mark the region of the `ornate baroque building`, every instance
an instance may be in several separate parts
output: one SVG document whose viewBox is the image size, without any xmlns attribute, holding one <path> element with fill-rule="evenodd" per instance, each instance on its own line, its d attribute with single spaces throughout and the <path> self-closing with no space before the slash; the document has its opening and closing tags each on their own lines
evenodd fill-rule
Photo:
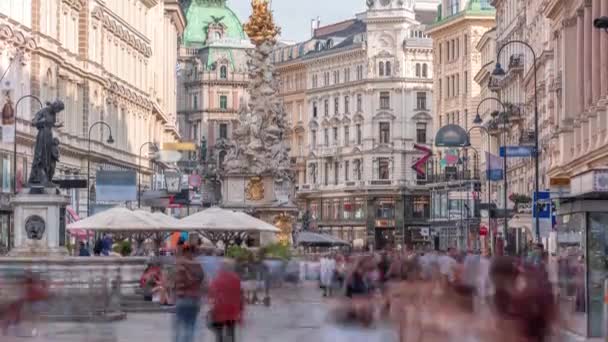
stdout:
<svg viewBox="0 0 608 342">
<path fill-rule="evenodd" d="M 204 165 L 213 171 L 221 165 L 226 154 L 226 142 L 231 136 L 237 122 L 237 114 L 240 106 L 245 104 L 247 100 L 246 87 L 248 82 L 247 65 L 248 57 L 246 52 L 254 47 L 243 30 L 241 22 L 234 13 L 226 4 L 226 0 L 186 0 L 181 2 L 188 22 L 179 51 L 178 120 L 180 124 L 180 132 L 183 140 L 200 144 L 204 136 L 208 153 Z M 219 198 L 207 198 L 213 203 Z"/>
<path fill-rule="evenodd" d="M 382 0 L 367 2 L 367 10 L 351 20 L 317 28 L 311 40 L 291 46 L 279 48 L 275 55 L 283 86 L 282 94 L 292 119 L 292 156 L 296 158 L 299 175 L 298 199 L 301 210 L 310 212 L 315 225 L 320 229 L 361 245 L 380 248 L 389 244 L 412 240 L 412 229 L 426 223 L 429 209 L 429 198 L 421 185 L 425 180 L 412 171 L 412 166 L 422 155 L 413 145 L 418 144 L 429 144 L 432 130 L 432 46 L 430 38 L 424 33 L 426 24 L 433 22 L 438 1 L 412 1 Z"/>
<path fill-rule="evenodd" d="M 65 124 L 57 132 L 62 156 L 56 178 L 86 178 L 87 166 L 89 126 L 99 120 L 107 122 L 112 129 L 114 145 L 107 145 L 108 129 L 98 124 L 91 132 L 91 173 L 93 180 L 97 169 L 137 169 L 139 149 L 143 143 L 151 141 L 159 144 L 176 141 L 179 137 L 176 120 L 176 87 L 175 66 L 177 62 L 178 38 L 185 28 L 185 18 L 176 0 L 7 0 L 0 3 L 0 75 L 5 75 L 0 86 L 2 106 L 10 99 L 14 106 L 23 95 L 34 95 L 44 102 L 59 98 L 65 102 L 65 109 L 58 120 Z M 28 173 L 32 157 L 32 145 L 35 139 L 35 128 L 31 127 L 30 120 L 39 107 L 38 102 L 25 98 L 16 109 L 17 122 L 17 187 L 21 186 Z M 7 206 L 7 193 L 11 192 L 13 144 L 0 143 L 0 153 L 3 187 L 1 226 L 0 243 L 6 244 L 10 210 Z M 87 189 L 71 189 L 72 210 L 81 216 L 86 214 Z M 152 171 L 147 156 L 141 162 L 144 174 L 144 183 L 148 182 Z"/>
<path fill-rule="evenodd" d="M 436 22 L 425 31 L 432 38 L 434 54 L 434 117 L 435 131 L 448 124 L 459 125 L 467 131 L 474 126 L 473 122 L 480 99 L 480 86 L 474 82 L 474 78 L 483 66 L 481 55 L 475 48 L 485 32 L 495 26 L 495 10 L 486 0 L 471 0 L 465 1 L 443 0 L 439 8 Z M 459 241 L 463 247 L 468 236 L 465 227 L 470 232 L 472 241 L 476 241 L 478 222 L 470 219 L 475 217 L 475 199 L 472 194 L 473 182 L 479 182 L 480 178 L 479 170 L 480 160 L 486 158 L 478 153 L 484 152 L 481 141 L 486 141 L 485 134 L 478 129 L 470 130 L 472 148 L 461 151 L 447 151 L 439 148 L 434 152 L 433 176 L 428 184 L 432 198 L 432 209 L 431 220 L 434 233 L 439 236 L 440 248 L 456 247 Z M 466 161 L 466 172 L 461 172 L 456 160 Z M 455 167 L 457 171 L 456 175 L 449 174 L 448 170 Z M 467 226 L 461 226 L 463 219 L 467 220 Z M 451 159 L 449 154 L 460 155 Z"/>
<path fill-rule="evenodd" d="M 554 72 L 548 83 L 549 89 L 548 95 L 553 108 L 547 121 L 552 140 L 552 144 L 548 177 L 573 177 L 587 170 L 606 166 L 608 158 L 608 124 L 606 109 L 608 90 L 608 56 L 605 52 L 608 47 L 608 35 L 602 30 L 598 30 L 593 27 L 593 20 L 599 17 L 608 15 L 608 0 L 592 0 L 563 1 L 551 0 L 543 7 L 545 15 L 550 19 L 549 45 L 554 53 Z"/>
</svg>

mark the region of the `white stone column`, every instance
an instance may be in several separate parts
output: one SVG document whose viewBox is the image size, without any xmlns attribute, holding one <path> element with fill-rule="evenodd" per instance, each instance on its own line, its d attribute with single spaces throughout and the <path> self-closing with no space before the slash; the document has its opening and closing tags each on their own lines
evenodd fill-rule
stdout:
<svg viewBox="0 0 608 342">
<path fill-rule="evenodd" d="M 592 49 L 591 49 L 593 25 L 591 6 L 584 6 L 584 48 L 583 52 L 584 60 L 584 106 L 583 110 L 587 111 L 592 101 L 591 91 L 592 87 Z"/>
<path fill-rule="evenodd" d="M 576 45 L 577 57 L 576 61 L 577 71 L 577 95 L 578 95 L 576 116 L 578 117 L 584 110 L 584 99 L 585 95 L 584 86 L 584 63 L 585 65 L 584 56 L 584 22 L 582 14 L 582 11 L 578 11 L 577 22 L 577 36 Z"/>
</svg>

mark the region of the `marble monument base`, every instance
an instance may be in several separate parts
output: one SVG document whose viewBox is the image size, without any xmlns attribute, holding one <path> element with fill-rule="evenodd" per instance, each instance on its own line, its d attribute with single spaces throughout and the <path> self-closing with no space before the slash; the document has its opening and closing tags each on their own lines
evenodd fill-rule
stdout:
<svg viewBox="0 0 608 342">
<path fill-rule="evenodd" d="M 14 210 L 14 248 L 10 251 L 9 256 L 18 257 L 42 257 L 67 256 L 68 252 L 65 246 L 66 235 L 65 208 L 70 202 L 68 197 L 57 193 L 57 188 L 47 188 L 34 194 L 30 193 L 29 189 L 25 189 L 11 200 L 11 205 Z"/>
<path fill-rule="evenodd" d="M 292 203 L 293 185 L 289 182 L 278 182 L 270 175 L 232 174 L 228 174 L 222 178 L 222 208 L 243 211 L 275 226 L 281 230 L 279 234 L 271 233 L 261 233 L 254 237 L 262 247 L 263 246 L 277 242 L 293 243 L 291 236 L 294 223 L 298 213 L 297 206 Z"/>
</svg>

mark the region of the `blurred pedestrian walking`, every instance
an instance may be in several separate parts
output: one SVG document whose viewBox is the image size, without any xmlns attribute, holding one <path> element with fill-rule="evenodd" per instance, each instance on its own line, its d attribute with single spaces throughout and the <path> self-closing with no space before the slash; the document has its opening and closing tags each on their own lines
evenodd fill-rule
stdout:
<svg viewBox="0 0 608 342">
<path fill-rule="evenodd" d="M 176 278 L 175 282 L 177 299 L 176 301 L 175 332 L 175 342 L 194 342 L 194 330 L 196 325 L 196 321 L 200 311 L 204 277 L 204 273 L 200 263 L 194 260 L 194 254 L 191 246 L 185 245 L 181 250 L 181 252 L 176 261 Z"/>
<path fill-rule="evenodd" d="M 216 335 L 216 342 L 236 342 L 236 326 L 241 322 L 244 306 L 244 298 L 242 294 L 241 280 L 238 275 L 234 272 L 232 263 L 228 261 L 224 261 L 216 276 L 210 284 L 209 293 L 209 297 L 211 308 L 208 314 L 208 319 L 211 326 Z"/>
</svg>

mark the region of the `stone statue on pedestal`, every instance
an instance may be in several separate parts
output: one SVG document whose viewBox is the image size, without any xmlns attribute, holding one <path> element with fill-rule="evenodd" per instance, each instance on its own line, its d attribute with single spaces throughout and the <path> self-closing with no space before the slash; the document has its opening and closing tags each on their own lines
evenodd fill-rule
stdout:
<svg viewBox="0 0 608 342">
<path fill-rule="evenodd" d="M 57 101 L 50 103 L 35 114 L 32 124 L 38 129 L 34 150 L 34 156 L 30 176 L 27 184 L 31 187 L 53 187 L 52 179 L 54 178 L 56 164 L 59 159 L 59 140 L 54 138 L 52 132 L 53 128 L 62 127 L 62 124 L 57 124 L 56 115 L 65 109 L 62 101 Z"/>
</svg>

